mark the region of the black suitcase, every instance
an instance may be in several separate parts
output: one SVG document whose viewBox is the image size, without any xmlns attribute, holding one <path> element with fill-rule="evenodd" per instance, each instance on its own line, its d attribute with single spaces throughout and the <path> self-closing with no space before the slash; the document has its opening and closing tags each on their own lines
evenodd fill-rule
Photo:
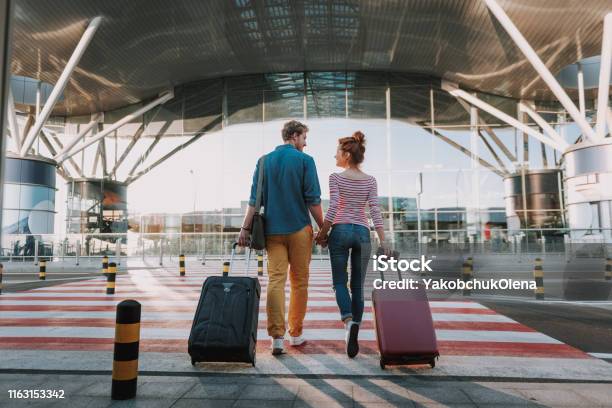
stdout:
<svg viewBox="0 0 612 408">
<path fill-rule="evenodd" d="M 205 280 L 192 325 L 188 343 L 188 351 L 193 366 L 197 362 L 241 362 L 250 363 L 255 367 L 258 319 L 261 288 L 258 278 L 229 276 L 212 276 Z M 234 243 L 230 263 L 230 269 L 233 262 L 236 245 Z M 246 273 L 248 274 L 250 251 L 248 249 Z"/>
</svg>

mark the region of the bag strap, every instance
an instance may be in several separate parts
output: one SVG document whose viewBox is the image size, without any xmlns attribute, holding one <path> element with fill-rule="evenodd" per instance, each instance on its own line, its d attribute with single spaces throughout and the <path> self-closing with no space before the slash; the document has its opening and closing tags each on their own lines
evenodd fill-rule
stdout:
<svg viewBox="0 0 612 408">
<path fill-rule="evenodd" d="M 265 168 L 265 160 L 266 154 L 259 159 L 258 167 L 259 169 L 258 177 L 256 195 L 255 210 L 256 214 L 259 214 L 261 207 L 263 185 Z"/>
</svg>

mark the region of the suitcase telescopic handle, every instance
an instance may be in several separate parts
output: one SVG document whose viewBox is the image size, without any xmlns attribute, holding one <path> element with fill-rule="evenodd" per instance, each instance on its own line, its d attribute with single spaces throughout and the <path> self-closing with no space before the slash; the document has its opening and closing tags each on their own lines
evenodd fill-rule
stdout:
<svg viewBox="0 0 612 408">
<path fill-rule="evenodd" d="M 250 246 L 248 247 L 244 247 L 249 249 L 247 253 L 247 249 L 245 249 L 246 262 L 246 266 L 245 275 L 248 276 L 249 272 L 250 261 L 251 255 L 252 250 L 251 250 Z M 235 241 L 232 245 L 232 249 L 230 259 L 230 266 L 229 268 L 231 273 L 232 266 L 233 266 L 236 249 L 239 245 L 239 243 Z"/>
</svg>

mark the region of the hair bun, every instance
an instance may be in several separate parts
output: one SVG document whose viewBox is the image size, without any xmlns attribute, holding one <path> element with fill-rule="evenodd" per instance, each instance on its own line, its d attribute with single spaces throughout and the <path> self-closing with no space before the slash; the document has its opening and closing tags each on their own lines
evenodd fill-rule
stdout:
<svg viewBox="0 0 612 408">
<path fill-rule="evenodd" d="M 358 144 L 363 145 L 365 144 L 365 135 L 360 131 L 355 131 L 352 136 L 353 138 Z"/>
</svg>

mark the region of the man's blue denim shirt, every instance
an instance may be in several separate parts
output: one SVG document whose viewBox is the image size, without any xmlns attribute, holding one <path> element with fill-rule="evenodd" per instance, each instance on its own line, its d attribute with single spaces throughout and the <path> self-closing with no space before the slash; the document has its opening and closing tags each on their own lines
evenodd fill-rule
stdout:
<svg viewBox="0 0 612 408">
<path fill-rule="evenodd" d="M 266 155 L 262 201 L 264 207 L 266 235 L 290 234 L 298 231 L 311 224 L 309 212 L 309 206 L 319 204 L 321 193 L 315 163 L 312 157 L 298 150 L 292 144 L 284 144 L 277 147 L 271 152 Z M 249 205 L 254 206 L 255 202 L 259 165 L 259 161 L 254 172 Z"/>
</svg>

